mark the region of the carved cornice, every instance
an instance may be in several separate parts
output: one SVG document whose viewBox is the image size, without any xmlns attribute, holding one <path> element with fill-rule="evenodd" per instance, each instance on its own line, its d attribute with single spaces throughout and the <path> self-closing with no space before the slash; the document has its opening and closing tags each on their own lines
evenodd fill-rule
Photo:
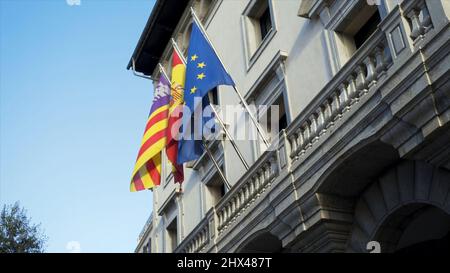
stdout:
<svg viewBox="0 0 450 273">
<path fill-rule="evenodd" d="M 311 19 L 320 14 L 320 13 L 325 7 L 329 6 L 332 1 L 335 1 L 333 0 L 302 0 L 298 13 L 298 16 L 301 17 Z"/>
</svg>

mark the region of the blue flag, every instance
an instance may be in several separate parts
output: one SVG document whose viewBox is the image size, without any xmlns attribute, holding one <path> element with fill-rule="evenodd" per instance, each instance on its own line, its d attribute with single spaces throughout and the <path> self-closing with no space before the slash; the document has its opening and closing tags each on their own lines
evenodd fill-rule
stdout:
<svg viewBox="0 0 450 273">
<path fill-rule="evenodd" d="M 186 76 L 184 96 L 185 103 L 191 112 L 191 116 L 183 115 L 183 133 L 178 145 L 178 156 L 177 163 L 181 164 L 199 158 L 203 153 L 203 147 L 201 137 L 205 124 L 214 117 L 204 117 L 200 116 L 203 110 L 209 103 L 207 95 L 210 90 L 220 85 L 235 85 L 230 76 L 226 71 L 215 52 L 195 21 L 193 22 L 186 67 Z M 190 130 L 185 130 L 186 127 L 192 128 L 192 124 L 194 128 Z M 193 123 L 194 118 L 198 121 Z"/>
</svg>

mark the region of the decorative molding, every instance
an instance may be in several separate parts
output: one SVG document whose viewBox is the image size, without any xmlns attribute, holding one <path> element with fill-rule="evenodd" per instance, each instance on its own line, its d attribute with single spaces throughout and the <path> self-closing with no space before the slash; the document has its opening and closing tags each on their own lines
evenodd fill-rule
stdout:
<svg viewBox="0 0 450 273">
<path fill-rule="evenodd" d="M 269 32 L 264 38 L 255 51 L 248 60 L 247 63 L 247 72 L 251 71 L 250 70 L 257 61 L 268 45 L 273 38 L 277 32 L 276 29 L 275 30 L 273 26 L 272 28 Z"/>
<path fill-rule="evenodd" d="M 217 138 L 212 141 L 208 141 L 207 145 L 214 155 L 216 155 L 215 152 L 218 151 L 219 153 L 217 157 L 216 156 L 216 160 L 222 158 L 223 158 L 223 145 L 221 140 L 225 138 L 225 134 L 221 129 L 220 135 L 222 136 L 219 138 Z M 207 163 L 208 163 L 210 159 L 209 158 L 206 152 L 205 152 L 196 160 L 192 161 L 192 165 L 191 166 L 194 170 L 198 170 Z M 219 149 L 220 146 L 222 146 L 222 149 Z"/>
<path fill-rule="evenodd" d="M 174 253 L 196 253 L 204 251 L 209 244 L 212 240 L 214 236 L 214 211 L 212 207 L 206 214 L 204 218 L 201 220 L 178 246 L 174 251 Z"/>
<path fill-rule="evenodd" d="M 287 129 L 287 133 L 292 149 L 290 155 L 292 159 L 297 160 L 300 156 L 304 155 L 306 151 L 340 119 L 350 111 L 352 107 L 356 104 L 380 81 L 384 79 L 387 72 L 392 65 L 392 59 L 389 53 L 385 50 L 388 46 L 384 34 L 378 29 L 369 39 L 364 45 L 343 67 L 324 88 L 317 96 L 317 103 L 310 103 L 306 109 L 302 112 L 296 120 L 291 123 Z"/>
<path fill-rule="evenodd" d="M 400 25 L 397 25 L 393 30 L 389 32 L 389 41 L 391 45 L 392 43 L 392 48 L 394 49 L 393 54 L 394 52 L 393 57 L 395 58 L 400 55 L 401 52 L 406 48 L 406 44 L 403 38 L 402 31 Z"/>
<path fill-rule="evenodd" d="M 270 11 L 270 15 L 272 26 L 271 30 L 267 34 L 260 42 L 256 47 L 253 52 L 249 47 L 250 33 L 247 25 L 249 19 L 256 8 L 260 8 L 256 4 L 262 0 L 252 0 L 249 1 L 242 14 L 241 29 L 243 33 L 244 41 L 244 54 L 246 57 L 246 71 L 249 72 L 250 70 L 257 61 L 277 32 L 277 24 L 272 0 L 264 0 L 262 1 L 267 1 L 268 7 Z"/>
<path fill-rule="evenodd" d="M 217 12 L 223 1 L 224 0 L 212 0 L 211 6 L 210 7 L 204 19 L 204 27 L 207 29 L 212 20 Z"/>
<path fill-rule="evenodd" d="M 266 151 L 259 159 L 236 183 L 219 202 L 215 207 L 218 221 L 217 226 L 219 235 L 225 231 L 229 226 L 235 222 L 237 218 L 257 200 L 260 196 L 262 194 L 271 187 L 271 184 L 278 174 L 279 172 L 278 154 L 273 151 Z"/>
<path fill-rule="evenodd" d="M 334 0 L 302 0 L 298 11 L 298 16 L 301 17 L 309 19 L 313 19 L 314 17 L 319 15 L 322 10 L 326 7 L 330 5 L 330 3 Z"/>
<path fill-rule="evenodd" d="M 282 66 L 286 60 L 288 56 L 286 52 L 279 50 L 275 55 L 256 80 L 245 95 L 244 99 L 248 102 L 255 99 L 261 91 L 261 87 L 269 81 L 272 73 L 276 73 L 278 69 L 285 69 Z M 281 83 L 284 79 L 280 79 Z"/>
<path fill-rule="evenodd" d="M 445 204 L 450 204 L 450 195 L 446 194 L 450 191 L 450 171 L 443 169 L 437 168 L 427 163 L 419 161 L 404 161 L 389 170 L 364 191 L 357 203 L 355 209 L 354 223 L 351 235 L 350 243 L 347 251 L 354 252 L 358 252 L 365 251 L 365 247 L 368 242 L 374 240 L 380 241 L 381 245 L 386 247 L 383 252 L 395 251 L 395 241 L 401 233 L 392 233 L 394 237 L 390 238 L 389 242 L 384 242 L 380 235 L 381 228 L 387 219 L 400 208 L 408 206 L 410 204 L 418 204 L 431 205 L 441 209 L 450 215 L 450 206 Z M 395 227 L 391 225 L 391 231 L 395 231 Z"/>
<path fill-rule="evenodd" d="M 162 216 L 164 211 L 168 208 L 171 203 L 173 202 L 174 206 L 176 203 L 176 199 L 175 201 L 176 193 L 176 192 L 175 187 L 165 200 L 161 206 L 159 208 L 157 212 L 158 216 Z"/>
<path fill-rule="evenodd" d="M 141 231 L 138 238 L 138 244 L 135 250 L 137 253 L 144 243 L 145 239 L 148 237 L 150 237 L 150 235 L 153 230 L 153 212 L 152 212 Z"/>
</svg>

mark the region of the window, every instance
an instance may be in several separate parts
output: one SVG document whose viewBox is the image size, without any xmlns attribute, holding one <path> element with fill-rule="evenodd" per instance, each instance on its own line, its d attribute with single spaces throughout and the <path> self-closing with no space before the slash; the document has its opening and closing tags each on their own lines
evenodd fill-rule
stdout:
<svg viewBox="0 0 450 273">
<path fill-rule="evenodd" d="M 214 88 L 208 92 L 208 97 L 209 103 L 213 105 L 215 108 L 213 109 L 218 109 L 217 106 L 218 104 L 219 106 L 218 91 L 216 86 L 215 88 Z M 211 133 L 214 134 L 215 134 L 220 127 L 216 121 L 216 126 L 212 128 Z M 205 136 L 207 140 L 209 137 Z M 205 101 L 204 103 L 206 103 Z"/>
<path fill-rule="evenodd" d="M 168 238 L 167 243 L 169 247 L 169 251 L 172 252 L 175 250 L 178 244 L 177 235 L 177 218 L 176 218 L 166 227 Z"/>
<path fill-rule="evenodd" d="M 150 239 L 146 245 L 144 245 L 143 252 L 144 253 L 151 253 L 151 241 Z"/>
<path fill-rule="evenodd" d="M 284 102 L 283 94 L 281 94 L 277 99 L 274 104 L 274 105 L 278 105 L 279 109 L 279 120 L 278 118 L 279 131 L 280 131 L 287 128 L 288 123 L 287 118 L 286 110 Z"/>
<path fill-rule="evenodd" d="M 276 114 L 272 112 L 271 108 L 268 108 L 266 113 L 265 113 L 261 116 L 260 121 L 261 125 L 265 128 L 267 135 L 272 139 L 278 135 L 280 131 L 286 128 L 288 124 L 287 119 L 286 111 L 284 103 L 283 94 L 282 94 L 278 96 L 278 97 L 272 105 L 273 106 L 277 106 L 278 108 L 278 117 L 274 118 L 274 122 L 278 122 L 278 129 L 276 128 L 277 124 L 272 122 L 272 114 Z"/>
<path fill-rule="evenodd" d="M 261 34 L 261 39 L 264 40 L 264 39 L 268 34 L 271 29 L 272 29 L 272 25 L 270 11 L 270 9 L 267 5 L 267 7 L 259 19 L 260 28 Z"/>
<path fill-rule="evenodd" d="M 182 51 L 181 53 L 183 54 L 184 58 L 187 58 L 188 50 L 190 39 L 191 34 L 192 30 L 192 23 L 190 23 L 190 24 L 186 26 L 180 39 L 178 42 L 178 45 L 181 51 Z"/>
<path fill-rule="evenodd" d="M 226 187 L 224 183 L 221 183 L 220 190 L 220 196 L 222 199 L 223 195 L 224 197 L 227 191 Z"/>
<path fill-rule="evenodd" d="M 281 118 L 280 116 L 279 125 L 279 129 L 280 131 L 287 128 L 287 117 L 285 112 L 283 112 Z"/>
<path fill-rule="evenodd" d="M 286 108 L 284 103 L 283 94 L 280 94 L 276 99 L 271 105 L 271 107 L 267 107 L 266 112 L 259 112 L 259 122 L 265 132 L 266 137 L 268 138 L 269 142 L 277 141 L 279 135 L 282 129 L 286 129 L 288 124 Z M 261 152 L 267 148 L 261 140 L 258 145 L 256 150 L 257 152 L 257 156 L 261 155 Z M 278 107 L 278 113 L 276 112 L 276 108 L 272 108 L 272 106 Z M 274 117 L 271 115 L 278 115 Z M 262 108 L 258 110 L 263 110 Z"/>
<path fill-rule="evenodd" d="M 164 190 L 173 180 L 172 165 L 172 164 L 165 153 L 166 152 L 162 153 L 162 162 L 165 162 L 164 170 L 163 174 L 165 174 L 166 175 L 161 177 L 165 177 L 163 183 Z M 162 165 L 164 165 L 163 163 Z"/>
<path fill-rule="evenodd" d="M 151 253 L 152 252 L 151 249 L 151 241 L 150 239 L 147 245 L 147 253 Z"/>
<path fill-rule="evenodd" d="M 354 40 L 356 48 L 356 49 L 360 48 L 365 41 L 374 33 L 377 28 L 378 24 L 382 21 L 381 20 L 379 12 L 374 12 L 374 13 L 364 25 L 358 31 L 354 36 Z"/>
<path fill-rule="evenodd" d="M 216 86 L 214 89 L 213 89 L 208 92 L 208 96 L 210 103 L 212 103 L 214 105 L 219 105 L 218 91 Z"/>
<path fill-rule="evenodd" d="M 249 61 L 248 66 L 249 68 L 253 64 L 275 33 L 275 26 L 273 18 L 273 13 L 271 4 L 271 0 L 251 0 L 243 12 L 243 28 L 244 36 L 246 41 L 245 46 L 245 51 Z"/>
<path fill-rule="evenodd" d="M 285 62 L 287 57 L 286 53 L 280 51 L 271 60 L 264 72 L 254 84 L 250 88 L 247 94 L 247 100 L 252 107 L 255 107 L 255 111 L 258 120 L 265 134 L 268 141 L 277 141 L 279 135 L 279 131 L 287 127 L 291 118 L 287 101 L 287 87 L 285 81 Z M 248 132 L 255 141 L 252 141 L 252 148 L 255 161 L 267 148 L 252 122 L 248 127 Z M 274 107 L 270 106 L 277 106 L 278 110 Z"/>
<path fill-rule="evenodd" d="M 198 12 L 200 19 L 202 19 L 203 20 L 207 15 L 210 9 L 212 2 L 212 0 L 201 0 L 200 3 Z"/>
<path fill-rule="evenodd" d="M 351 8 L 351 13 L 340 19 L 340 22 L 334 30 L 336 34 L 336 41 L 339 54 L 340 63 L 343 65 L 369 38 L 377 29 L 378 26 L 381 21 L 381 11 L 377 5 L 368 5 L 366 1 L 352 2 L 356 4 Z M 348 4 L 353 3 L 348 1 Z"/>
<path fill-rule="evenodd" d="M 206 187 L 210 197 L 211 197 L 211 205 L 213 206 L 217 205 L 217 204 L 226 193 L 227 190 L 225 185 L 220 176 L 217 172 L 214 177 L 211 180 L 211 181 Z M 222 172 L 224 172 L 223 168 L 223 164 L 221 167 Z"/>
</svg>

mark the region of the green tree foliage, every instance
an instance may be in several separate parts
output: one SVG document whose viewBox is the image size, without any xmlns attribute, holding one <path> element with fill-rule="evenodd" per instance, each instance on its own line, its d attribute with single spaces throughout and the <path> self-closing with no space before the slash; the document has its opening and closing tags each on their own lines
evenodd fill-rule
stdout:
<svg viewBox="0 0 450 273">
<path fill-rule="evenodd" d="M 44 251 L 45 245 L 47 238 L 40 230 L 40 224 L 36 225 L 32 224 L 26 214 L 26 210 L 20 207 L 19 203 L 17 202 L 12 205 L 4 205 L 0 215 L 0 253 L 39 253 Z"/>
</svg>

